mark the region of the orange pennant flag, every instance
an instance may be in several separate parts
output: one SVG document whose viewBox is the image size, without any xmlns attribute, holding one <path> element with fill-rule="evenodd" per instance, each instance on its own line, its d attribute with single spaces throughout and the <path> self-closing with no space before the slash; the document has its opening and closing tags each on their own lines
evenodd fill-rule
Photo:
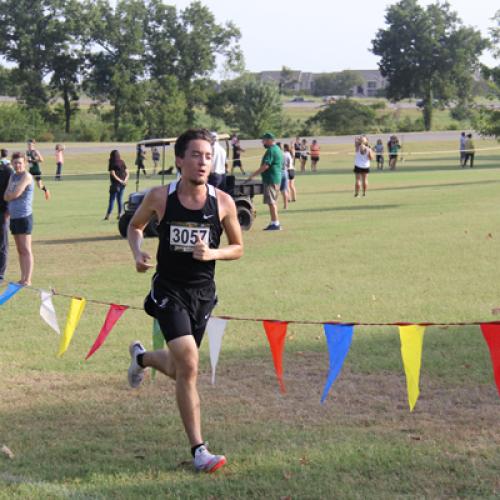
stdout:
<svg viewBox="0 0 500 500">
<path fill-rule="evenodd" d="M 288 322 L 270 321 L 264 321 L 263 324 L 270 346 L 273 358 L 276 373 L 280 387 L 280 392 L 285 393 L 285 387 L 283 381 L 283 368 L 282 361 Z"/>
</svg>

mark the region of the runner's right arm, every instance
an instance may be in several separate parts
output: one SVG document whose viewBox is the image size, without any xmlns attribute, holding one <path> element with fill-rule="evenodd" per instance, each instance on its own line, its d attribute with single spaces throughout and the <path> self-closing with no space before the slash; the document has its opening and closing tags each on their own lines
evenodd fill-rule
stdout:
<svg viewBox="0 0 500 500">
<path fill-rule="evenodd" d="M 143 241 L 143 233 L 144 229 L 150 221 L 152 217 L 156 214 L 159 220 L 161 220 L 160 208 L 163 200 L 163 205 L 165 204 L 164 199 L 164 189 L 160 187 L 152 189 L 147 193 L 139 207 L 134 214 L 128 226 L 127 235 L 128 241 L 135 260 L 136 268 L 137 272 L 145 272 L 149 269 L 155 267 L 149 263 L 151 257 L 148 253 L 141 250 L 141 246 Z"/>
</svg>

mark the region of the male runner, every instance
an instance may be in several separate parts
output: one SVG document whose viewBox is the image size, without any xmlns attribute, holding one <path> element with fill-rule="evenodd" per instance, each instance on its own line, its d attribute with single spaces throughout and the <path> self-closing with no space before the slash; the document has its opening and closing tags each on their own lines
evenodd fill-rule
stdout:
<svg viewBox="0 0 500 500">
<path fill-rule="evenodd" d="M 212 455 L 205 446 L 201 431 L 200 400 L 197 390 L 198 350 L 211 312 L 217 301 L 214 279 L 215 261 L 239 259 L 244 253 L 241 231 L 234 202 L 230 196 L 206 183 L 212 163 L 212 149 L 210 132 L 203 129 L 191 129 L 182 134 L 175 143 L 176 166 L 180 169 L 181 179 L 166 186 L 156 187 L 150 190 L 131 220 L 128 230 L 128 241 L 134 256 L 137 272 L 144 272 L 153 267 L 148 254 L 141 250 L 144 228 L 154 215 L 159 221 L 159 244 L 157 254 L 157 265 L 150 292 L 146 298 L 144 306 L 147 313 L 157 319 L 169 348 L 147 353 L 139 341 L 133 342 L 130 347 L 131 362 L 128 373 L 129 384 L 133 387 L 138 387 L 144 378 L 144 370 L 148 367 L 153 367 L 176 381 L 176 397 L 179 410 L 190 445 L 195 469 L 199 471 L 213 472 L 226 463 L 224 455 Z M 219 249 L 220 237 L 224 229 L 227 235 L 228 245 Z"/>
<path fill-rule="evenodd" d="M 41 170 L 40 165 L 44 160 L 41 154 L 35 147 L 35 139 L 31 139 L 27 141 L 27 148 L 26 155 L 29 165 L 29 173 L 35 178 L 37 185 L 44 193 L 45 198 L 47 201 L 51 198 L 50 192 L 43 183 L 42 178 L 42 174 Z"/>
</svg>

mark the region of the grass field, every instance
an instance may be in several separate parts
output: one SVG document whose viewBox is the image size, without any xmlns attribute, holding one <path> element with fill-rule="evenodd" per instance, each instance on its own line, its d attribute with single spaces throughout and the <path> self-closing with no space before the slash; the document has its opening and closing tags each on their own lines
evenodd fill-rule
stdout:
<svg viewBox="0 0 500 500">
<path fill-rule="evenodd" d="M 189 452 L 175 404 L 173 384 L 159 376 L 134 392 L 127 387 L 128 343 L 138 337 L 150 346 L 151 320 L 141 311 L 129 309 L 117 324 L 104 345 L 87 363 L 83 360 L 103 323 L 107 307 L 89 302 L 67 354 L 57 359 L 58 338 L 39 318 L 39 301 L 35 290 L 23 290 L 0 309 L 0 330 L 3 350 L 0 365 L 0 442 L 16 455 L 11 460 L 0 454 L 0 498 L 72 499 L 193 498 L 293 498 L 496 497 L 500 496 L 500 433 L 498 425 L 500 406 L 487 349 L 478 327 L 429 327 L 425 333 L 420 398 L 413 413 L 409 413 L 396 327 L 358 327 L 342 372 L 324 405 L 318 404 L 328 368 L 328 356 L 321 325 L 289 325 L 284 361 L 285 395 L 280 395 L 266 338 L 260 322 L 230 321 L 227 329 L 217 371 L 217 385 L 211 386 L 207 341 L 202 345 L 200 383 L 205 438 L 216 452 L 225 452 L 229 465 L 210 477 L 192 473 Z M 323 146 L 319 173 L 297 175 L 298 201 L 279 216 L 285 230 L 269 234 L 260 230 L 268 223 L 267 208 L 257 199 L 258 216 L 252 229 L 245 234 L 245 256 L 239 261 L 217 264 L 219 304 L 214 314 L 289 320 L 380 322 L 465 322 L 494 320 L 490 310 L 500 305 L 499 257 L 500 251 L 500 149 L 477 152 L 475 169 L 459 169 L 453 141 L 404 144 L 404 160 L 395 172 L 371 172 L 368 197 L 354 199 L 351 147 Z M 140 307 L 151 277 L 137 274 L 126 242 L 119 237 L 116 223 L 102 220 L 107 203 L 107 177 L 93 172 L 105 170 L 106 154 L 79 151 L 71 144 L 67 146 L 65 172 L 68 176 L 59 184 L 46 177 L 53 199 L 46 203 L 36 191 L 34 244 L 35 266 L 33 285 L 67 294 Z M 69 299 L 57 295 L 53 300 L 63 327 Z M 261 149 L 245 151 L 245 168 L 257 168 Z M 12 245 L 8 279 L 18 279 L 17 259 Z M 496 141 L 476 141 L 476 148 L 497 148 Z M 148 178 L 140 187 L 158 184 L 158 179 Z M 154 252 L 155 240 L 147 240 L 145 247 Z M 132 165 L 132 154 L 124 157 Z"/>
</svg>

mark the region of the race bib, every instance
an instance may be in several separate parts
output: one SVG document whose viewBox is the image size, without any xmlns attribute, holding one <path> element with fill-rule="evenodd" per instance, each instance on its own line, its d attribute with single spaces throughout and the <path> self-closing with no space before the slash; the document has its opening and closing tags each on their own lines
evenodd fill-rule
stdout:
<svg viewBox="0 0 500 500">
<path fill-rule="evenodd" d="M 209 245 L 210 226 L 194 223 L 186 223 L 180 222 L 178 223 L 172 223 L 170 227 L 170 250 L 178 252 L 192 252 L 198 238 L 203 241 L 207 245 Z"/>
</svg>

